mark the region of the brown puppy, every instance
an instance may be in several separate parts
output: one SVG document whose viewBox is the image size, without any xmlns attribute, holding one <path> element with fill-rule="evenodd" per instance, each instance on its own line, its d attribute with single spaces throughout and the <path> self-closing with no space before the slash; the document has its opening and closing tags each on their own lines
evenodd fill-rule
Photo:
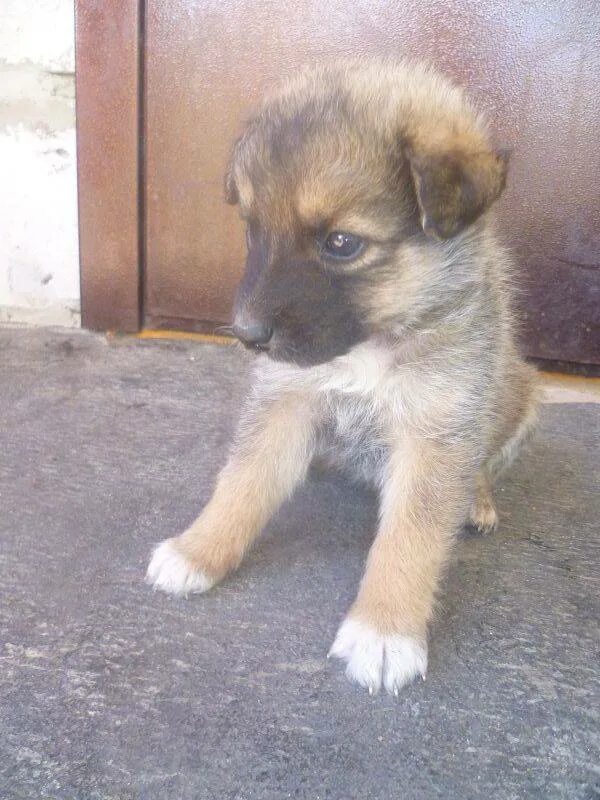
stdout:
<svg viewBox="0 0 600 800">
<path fill-rule="evenodd" d="M 238 202 L 248 230 L 248 259 L 236 304 L 234 330 L 241 340 L 259 353 L 255 383 L 229 460 L 203 513 L 183 535 L 162 543 L 154 552 L 147 574 L 151 584 L 174 594 L 206 591 L 236 566 L 274 511 L 305 476 L 313 457 L 344 463 L 354 474 L 377 484 L 381 497 L 379 528 L 356 599 L 330 651 L 346 662 L 348 676 L 375 693 L 382 685 L 393 693 L 427 668 L 426 636 L 439 579 L 457 531 L 468 518 L 484 533 L 497 524 L 490 486 L 499 472 L 509 464 L 535 419 L 535 374 L 517 355 L 512 332 L 510 259 L 495 237 L 489 207 L 505 187 L 506 157 L 490 149 L 484 123 L 461 91 L 426 65 L 346 62 L 305 71 L 269 99 L 236 144 L 226 182 L 229 202 Z"/>
</svg>

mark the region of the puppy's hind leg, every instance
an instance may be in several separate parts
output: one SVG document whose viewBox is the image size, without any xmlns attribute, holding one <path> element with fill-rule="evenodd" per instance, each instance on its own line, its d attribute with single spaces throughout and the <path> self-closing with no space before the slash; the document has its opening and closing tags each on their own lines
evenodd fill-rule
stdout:
<svg viewBox="0 0 600 800">
<path fill-rule="evenodd" d="M 509 468 L 533 431 L 537 418 L 539 400 L 534 371 L 523 365 L 528 380 L 524 388 L 524 396 L 520 410 L 515 416 L 517 421 L 511 424 L 500 447 L 487 459 L 477 477 L 475 487 L 475 497 L 471 507 L 467 524 L 473 527 L 481 534 L 490 533 L 497 527 L 498 519 L 493 497 L 493 486 L 497 478 Z"/>
<path fill-rule="evenodd" d="M 467 524 L 473 527 L 479 533 L 484 534 L 492 532 L 496 527 L 498 522 L 498 518 L 493 498 L 491 480 L 489 475 L 484 467 L 477 477 L 476 482 L 476 487 L 475 498 L 471 506 Z"/>
<path fill-rule="evenodd" d="M 530 374 L 527 394 L 521 405 L 517 418 L 508 429 L 508 433 L 501 445 L 490 457 L 485 465 L 485 469 L 490 478 L 491 484 L 510 467 L 521 450 L 531 436 L 538 418 L 539 406 L 539 387 L 535 380 L 535 373 L 528 367 Z"/>
<path fill-rule="evenodd" d="M 213 496 L 200 516 L 182 535 L 164 541 L 155 549 L 147 571 L 147 582 L 167 592 L 179 595 L 206 591 L 240 563 L 245 552 L 274 512 L 306 475 L 314 447 L 316 414 L 311 399 L 299 393 L 286 393 L 249 409 L 243 419 L 230 459 L 219 475 Z"/>
</svg>

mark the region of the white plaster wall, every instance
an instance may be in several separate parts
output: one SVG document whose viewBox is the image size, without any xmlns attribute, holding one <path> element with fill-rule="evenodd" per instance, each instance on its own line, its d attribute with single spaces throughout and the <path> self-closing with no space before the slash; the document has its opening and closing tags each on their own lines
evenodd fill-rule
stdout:
<svg viewBox="0 0 600 800">
<path fill-rule="evenodd" d="M 75 116 L 74 0 L 0 0 L 0 322 L 19 322 L 75 326 L 79 324 L 79 270 L 77 224 Z"/>
</svg>

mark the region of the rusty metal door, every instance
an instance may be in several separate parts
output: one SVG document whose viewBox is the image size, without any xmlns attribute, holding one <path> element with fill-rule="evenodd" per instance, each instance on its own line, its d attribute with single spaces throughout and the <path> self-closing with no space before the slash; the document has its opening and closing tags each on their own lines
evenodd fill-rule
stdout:
<svg viewBox="0 0 600 800">
<path fill-rule="evenodd" d="M 223 175 L 230 146 L 265 87 L 294 72 L 299 65 L 343 55 L 413 56 L 428 58 L 470 88 L 477 102 L 489 112 L 498 145 L 514 147 L 508 188 L 499 205 L 506 241 L 512 246 L 521 268 L 523 336 L 527 354 L 546 359 L 600 364 L 600 92 L 600 11 L 596 0 L 550 0 L 544 3 L 488 0 L 395 0 L 383 3 L 376 0 L 296 0 L 291 4 L 272 0 L 147 0 L 143 36 L 143 150 L 142 169 L 144 262 L 143 321 L 146 326 L 209 330 L 228 320 L 233 293 L 243 263 L 243 233 L 236 211 L 223 203 Z"/>
</svg>

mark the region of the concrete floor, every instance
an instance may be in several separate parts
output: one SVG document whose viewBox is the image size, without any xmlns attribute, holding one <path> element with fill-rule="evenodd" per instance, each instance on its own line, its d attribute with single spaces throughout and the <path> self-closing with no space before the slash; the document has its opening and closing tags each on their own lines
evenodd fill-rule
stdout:
<svg viewBox="0 0 600 800">
<path fill-rule="evenodd" d="M 600 797 L 600 641 L 599 614 L 600 405 L 556 402 L 544 408 L 540 432 L 498 491 L 501 529 L 489 539 L 464 536 L 458 545 L 432 633 L 428 680 L 407 688 L 399 698 L 370 697 L 347 682 L 338 665 L 325 662 L 325 653 L 354 594 L 375 524 L 375 498 L 335 477 L 312 478 L 273 521 L 239 573 L 206 596 L 185 601 L 152 592 L 142 581 L 151 545 L 189 524 L 209 495 L 215 472 L 222 463 L 246 380 L 247 360 L 236 348 L 181 341 L 107 340 L 84 333 L 0 330 L 0 797 L 88 800 L 277 800 L 281 798 L 507 800 Z"/>
</svg>

